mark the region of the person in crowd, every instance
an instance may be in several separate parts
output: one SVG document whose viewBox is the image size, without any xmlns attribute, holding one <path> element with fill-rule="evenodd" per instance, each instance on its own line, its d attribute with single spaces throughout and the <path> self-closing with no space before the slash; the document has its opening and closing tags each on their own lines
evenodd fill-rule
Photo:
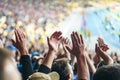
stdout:
<svg viewBox="0 0 120 80">
<path fill-rule="evenodd" d="M 22 80 L 21 77 L 21 76 L 17 68 L 17 67 L 14 57 L 8 49 L 4 48 L 0 48 L 0 80 Z"/>
<path fill-rule="evenodd" d="M 102 67 L 97 70 L 93 77 L 93 80 L 120 80 L 120 65 L 118 64 L 113 64 L 111 65 L 107 65 Z"/>
<path fill-rule="evenodd" d="M 53 63 L 52 67 L 52 71 L 57 71 L 55 72 L 59 73 L 60 77 L 60 80 L 73 80 L 73 72 L 72 67 L 69 63 L 69 60 L 68 59 L 66 60 L 62 58 L 57 60 Z"/>
</svg>

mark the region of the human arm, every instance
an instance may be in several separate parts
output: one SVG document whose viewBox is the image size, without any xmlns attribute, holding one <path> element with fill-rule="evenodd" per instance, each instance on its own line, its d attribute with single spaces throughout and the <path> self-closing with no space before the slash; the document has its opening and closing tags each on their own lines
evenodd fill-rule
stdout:
<svg viewBox="0 0 120 80">
<path fill-rule="evenodd" d="M 71 49 L 67 47 L 67 48 L 71 54 L 75 55 L 77 59 L 78 67 L 78 79 L 81 80 L 89 80 L 89 72 L 87 63 L 84 51 L 84 46 L 85 48 L 83 39 L 82 35 L 78 35 L 78 33 L 77 32 L 73 32 L 71 35 L 72 42 L 73 46 L 73 48 Z"/>
<path fill-rule="evenodd" d="M 53 61 L 55 57 L 57 52 L 58 46 L 60 44 L 61 40 L 62 36 L 61 38 L 62 33 L 59 31 L 58 33 L 57 31 L 53 33 L 49 39 L 47 36 L 48 45 L 49 49 L 47 54 L 43 61 L 42 65 L 43 65 L 49 68 L 50 69 L 51 69 Z M 41 67 L 40 65 L 39 72 L 42 72 L 47 73 L 43 71 Z"/>
<path fill-rule="evenodd" d="M 12 39 L 12 42 L 14 46 L 18 49 L 21 55 L 21 57 L 20 61 L 22 65 L 22 74 L 23 80 L 25 80 L 29 77 L 27 76 L 30 76 L 33 72 L 31 61 L 27 50 L 26 43 L 26 36 L 25 35 L 21 30 L 17 29 L 15 31 L 15 35 L 16 41 Z"/>
<path fill-rule="evenodd" d="M 106 65 L 113 64 L 113 59 L 104 51 L 100 48 L 98 44 L 96 44 L 96 46 L 95 50 L 97 54 L 98 55 L 102 58 Z"/>
<path fill-rule="evenodd" d="M 97 41 L 98 41 L 98 45 L 97 43 L 95 47 L 95 53 L 96 51 L 97 55 L 101 57 L 105 63 L 105 64 L 109 65 L 107 64 L 113 64 L 113 60 L 109 55 L 107 52 L 107 51 L 109 48 L 109 46 L 108 45 L 104 43 L 103 39 L 99 37 Z"/>
<path fill-rule="evenodd" d="M 66 46 L 70 48 L 71 48 L 70 42 L 68 38 L 65 39 L 64 37 L 62 40 L 62 45 L 65 55 L 64 53 L 65 57 L 69 60 L 71 60 L 71 56 L 69 52 L 66 48 Z"/>
<path fill-rule="evenodd" d="M 96 71 L 96 69 L 91 59 L 90 59 L 88 51 L 87 50 L 85 51 L 87 63 L 89 68 L 89 70 L 91 73 L 95 73 Z"/>
</svg>

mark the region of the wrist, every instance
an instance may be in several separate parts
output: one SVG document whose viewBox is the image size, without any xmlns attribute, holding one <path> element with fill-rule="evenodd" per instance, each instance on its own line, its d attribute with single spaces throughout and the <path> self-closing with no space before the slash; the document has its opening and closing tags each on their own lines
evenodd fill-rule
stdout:
<svg viewBox="0 0 120 80">
<path fill-rule="evenodd" d="M 80 54 L 76 56 L 77 59 L 81 59 L 86 58 L 85 54 Z"/>
<path fill-rule="evenodd" d="M 85 57 L 86 56 L 84 52 L 85 51 L 83 51 L 79 52 L 76 56 L 77 57 Z"/>
<path fill-rule="evenodd" d="M 57 51 L 53 49 L 49 49 L 48 52 L 49 53 L 56 53 Z"/>
<path fill-rule="evenodd" d="M 28 51 L 25 49 L 21 50 L 19 50 L 22 56 L 23 55 L 28 55 Z"/>
</svg>

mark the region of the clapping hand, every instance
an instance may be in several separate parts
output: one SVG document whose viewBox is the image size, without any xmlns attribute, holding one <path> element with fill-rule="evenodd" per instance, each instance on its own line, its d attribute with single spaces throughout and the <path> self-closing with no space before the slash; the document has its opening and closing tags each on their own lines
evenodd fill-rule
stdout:
<svg viewBox="0 0 120 80">
<path fill-rule="evenodd" d="M 16 41 L 12 39 L 12 42 L 15 47 L 20 51 L 21 55 L 27 55 L 28 54 L 26 46 L 26 36 L 25 35 L 21 30 L 17 29 L 13 32 L 15 32 L 15 37 Z"/>
<path fill-rule="evenodd" d="M 47 36 L 47 39 L 50 52 L 51 50 L 56 51 L 58 50 L 58 46 L 61 42 L 62 36 L 61 36 L 62 34 L 63 33 L 59 31 L 58 33 L 57 31 L 53 33 L 49 39 Z"/>
<path fill-rule="evenodd" d="M 108 49 L 109 51 L 109 48 L 107 44 L 105 44 L 102 38 L 98 37 L 98 41 L 97 39 L 99 45 L 102 50 L 106 52 Z"/>
<path fill-rule="evenodd" d="M 82 35 L 78 35 L 78 33 L 77 32 L 73 32 L 71 35 L 72 42 L 73 46 L 71 50 L 70 48 L 66 46 L 66 47 L 70 53 L 76 56 L 77 57 L 80 55 L 84 55 L 84 43 Z"/>
</svg>

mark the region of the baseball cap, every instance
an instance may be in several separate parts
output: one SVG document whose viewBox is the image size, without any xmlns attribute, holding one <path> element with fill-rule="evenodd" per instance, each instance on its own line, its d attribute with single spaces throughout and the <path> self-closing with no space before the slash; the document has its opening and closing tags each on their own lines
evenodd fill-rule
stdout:
<svg viewBox="0 0 120 80">
<path fill-rule="evenodd" d="M 48 74 L 46 74 L 39 72 L 37 72 L 35 73 L 30 76 L 29 77 L 27 80 L 59 80 L 60 78 L 58 73 L 56 72 L 52 72 Z"/>
</svg>

